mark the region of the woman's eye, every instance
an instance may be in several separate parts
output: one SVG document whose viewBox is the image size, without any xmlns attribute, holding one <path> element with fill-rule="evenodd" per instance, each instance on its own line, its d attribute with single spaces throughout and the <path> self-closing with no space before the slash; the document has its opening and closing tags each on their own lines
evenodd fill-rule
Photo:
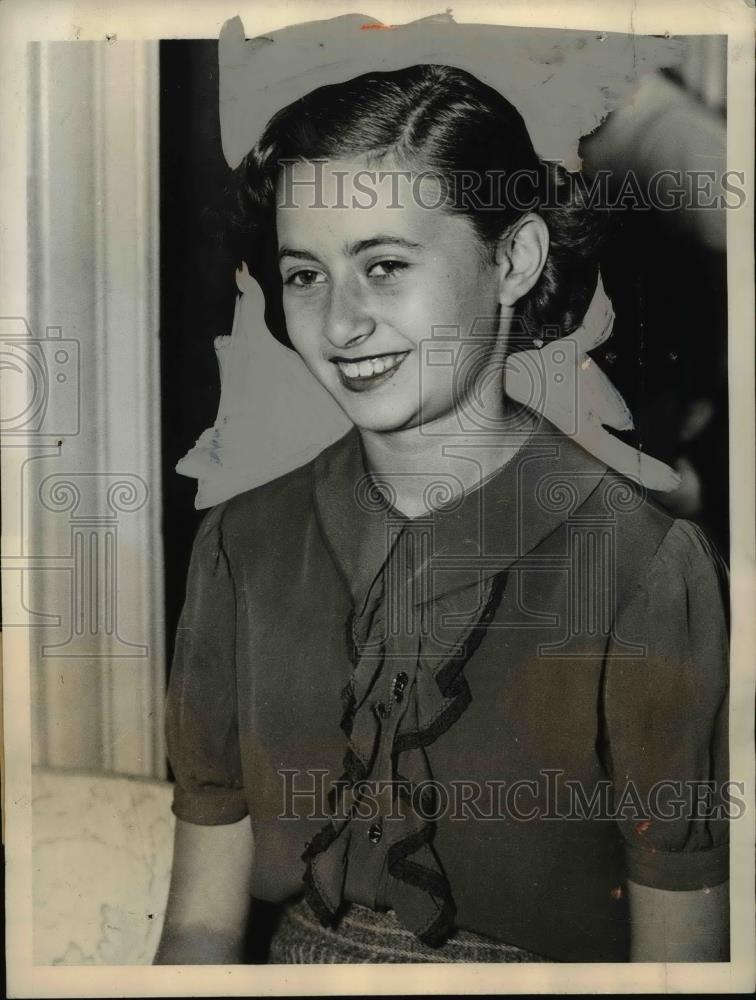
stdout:
<svg viewBox="0 0 756 1000">
<path fill-rule="evenodd" d="M 299 270 L 286 278 L 284 284 L 300 288 L 304 288 L 325 282 L 325 276 L 320 272 L 313 270 Z"/>
<path fill-rule="evenodd" d="M 369 276 L 381 279 L 390 279 L 396 277 L 410 267 L 409 263 L 392 259 L 379 261 L 368 269 Z M 380 268 L 380 271 L 375 270 Z"/>
</svg>

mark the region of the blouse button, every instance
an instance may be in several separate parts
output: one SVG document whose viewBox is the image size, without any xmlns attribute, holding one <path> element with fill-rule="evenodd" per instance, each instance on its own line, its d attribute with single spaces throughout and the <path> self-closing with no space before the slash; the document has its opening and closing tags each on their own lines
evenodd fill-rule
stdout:
<svg viewBox="0 0 756 1000">
<path fill-rule="evenodd" d="M 368 830 L 368 838 L 372 844 L 379 844 L 382 838 L 382 828 L 380 823 L 376 822 L 371 825 Z"/>
<path fill-rule="evenodd" d="M 401 701 L 403 696 L 404 689 L 406 688 L 409 678 L 405 672 L 401 672 L 394 677 L 393 688 L 393 694 L 397 701 Z"/>
</svg>

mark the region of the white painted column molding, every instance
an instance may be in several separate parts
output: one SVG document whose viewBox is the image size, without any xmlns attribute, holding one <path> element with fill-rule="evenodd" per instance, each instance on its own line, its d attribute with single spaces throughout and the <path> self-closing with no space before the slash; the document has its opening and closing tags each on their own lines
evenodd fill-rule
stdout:
<svg viewBox="0 0 756 1000">
<path fill-rule="evenodd" d="M 33 759 L 35 763 L 163 778 L 162 710 L 165 679 L 161 524 L 159 367 L 158 42 L 40 42 L 30 45 L 29 342 L 44 371 L 44 414 L 28 440 L 34 445 L 22 476 L 29 584 L 28 614 L 32 632 Z"/>
</svg>

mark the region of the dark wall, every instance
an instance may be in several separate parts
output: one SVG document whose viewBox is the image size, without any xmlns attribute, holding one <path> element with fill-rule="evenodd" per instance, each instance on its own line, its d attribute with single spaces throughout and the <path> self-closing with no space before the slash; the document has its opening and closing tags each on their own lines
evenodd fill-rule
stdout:
<svg viewBox="0 0 756 1000">
<path fill-rule="evenodd" d="M 216 417 L 219 395 L 219 380 L 213 345 L 215 335 L 230 333 L 235 295 L 233 272 L 235 265 L 223 240 L 219 198 L 230 173 L 221 152 L 218 113 L 217 40 L 161 41 L 160 56 L 161 288 L 161 352 L 164 533 L 166 597 L 166 634 L 170 652 L 183 599 L 191 542 L 203 512 L 194 510 L 197 481 L 176 474 L 175 465 Z"/>
<path fill-rule="evenodd" d="M 624 397 L 634 416 L 635 431 L 621 437 L 671 465 L 683 457 L 697 473 L 701 498 L 694 510 L 676 508 L 673 495 L 656 498 L 674 514 L 694 521 L 705 530 L 725 558 L 729 557 L 727 326 L 726 255 L 712 251 L 693 240 L 671 235 L 656 212 L 613 212 L 612 227 L 615 234 L 607 246 L 602 264 L 605 284 L 618 317 L 611 338 L 593 355 Z"/>
</svg>

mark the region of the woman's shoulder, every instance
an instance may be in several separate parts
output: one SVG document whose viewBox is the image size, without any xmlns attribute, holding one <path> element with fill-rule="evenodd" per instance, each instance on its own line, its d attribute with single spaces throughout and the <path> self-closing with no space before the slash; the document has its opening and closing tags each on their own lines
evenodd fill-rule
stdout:
<svg viewBox="0 0 756 1000">
<path fill-rule="evenodd" d="M 689 617 L 700 613 L 706 617 L 714 614 L 717 609 L 722 612 L 725 622 L 729 615 L 729 574 L 725 560 L 703 530 L 696 524 L 686 519 L 674 518 L 651 561 L 643 586 L 657 604 L 677 603 L 686 607 Z"/>
<path fill-rule="evenodd" d="M 674 515 L 658 497 L 622 475 L 608 471 L 604 478 L 603 502 L 605 509 L 613 515 L 619 533 L 626 546 L 638 545 L 647 549 L 651 558 L 649 569 L 661 574 L 691 576 L 712 571 L 727 576 L 726 562 L 704 530 L 695 522 Z"/>
<path fill-rule="evenodd" d="M 691 574 L 706 572 L 712 569 L 725 574 L 727 571 L 724 559 L 702 528 L 693 522 L 682 518 L 672 518 L 656 554 L 655 564 L 659 571 L 685 572 Z"/>
<path fill-rule="evenodd" d="M 605 466 L 601 471 L 599 486 L 590 496 L 586 505 L 579 512 L 579 520 L 590 519 L 590 513 L 598 514 L 613 523 L 619 536 L 631 544 L 647 541 L 660 566 L 668 568 L 701 565 L 710 561 L 721 562 L 721 557 L 703 529 L 692 521 L 678 517 L 664 504 L 662 495 L 650 491 L 630 478 Z"/>
<path fill-rule="evenodd" d="M 629 478 L 606 468 L 597 486 L 576 513 L 573 523 L 574 530 L 609 532 L 612 537 L 612 548 L 615 554 L 618 582 L 624 581 L 628 597 L 638 588 L 695 588 L 697 581 L 712 587 L 715 583 L 723 590 L 727 590 L 727 570 L 725 561 L 703 529 L 692 521 L 677 517 L 661 502 L 660 498 Z"/>
<path fill-rule="evenodd" d="M 670 635 L 683 632 L 690 637 L 703 632 L 710 636 L 715 624 L 724 644 L 729 620 L 729 576 L 726 562 L 701 527 L 689 520 L 673 517 L 663 512 L 665 528 L 662 535 L 642 568 L 625 592 L 624 615 L 638 618 L 645 630 L 660 630 Z"/>
<path fill-rule="evenodd" d="M 324 449 L 315 457 L 276 478 L 235 495 L 209 509 L 201 523 L 197 535 L 198 540 L 221 538 L 225 541 L 263 541 L 276 538 L 293 539 L 298 529 L 305 525 L 314 508 L 313 485 L 317 466 L 328 460 L 330 455 L 338 450 L 345 439 L 341 438 Z"/>
<path fill-rule="evenodd" d="M 609 525 L 617 538 L 653 551 L 670 529 L 675 518 L 659 500 L 659 494 L 653 492 L 636 479 L 615 470 L 575 438 L 549 426 L 545 441 L 556 450 L 556 457 L 552 458 L 545 453 L 543 467 L 532 461 L 523 449 L 522 460 L 532 466 L 536 480 L 543 476 L 543 482 L 536 482 L 535 492 L 543 500 L 550 500 L 546 486 L 553 490 L 555 502 L 565 498 L 568 519 L 576 529 L 581 525 L 588 527 L 599 522 Z"/>
</svg>

